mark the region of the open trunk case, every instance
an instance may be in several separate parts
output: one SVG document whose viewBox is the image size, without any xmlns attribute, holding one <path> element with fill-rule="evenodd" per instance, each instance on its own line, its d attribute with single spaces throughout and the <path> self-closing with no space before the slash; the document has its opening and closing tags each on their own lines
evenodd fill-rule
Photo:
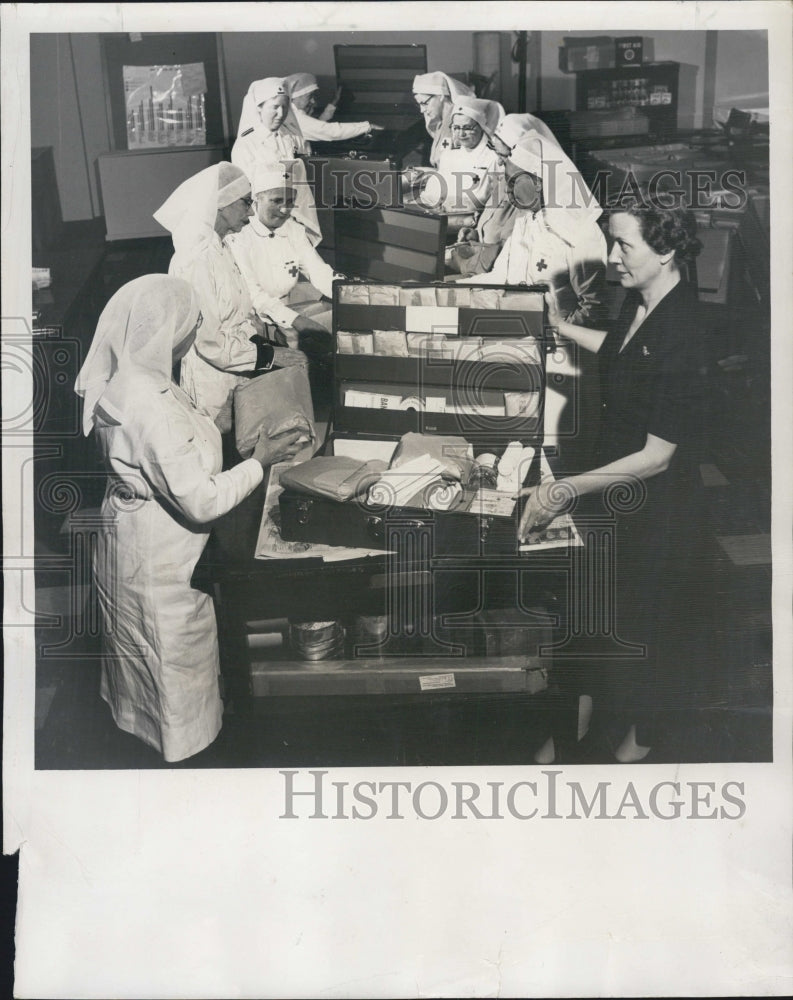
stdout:
<svg viewBox="0 0 793 1000">
<path fill-rule="evenodd" d="M 536 450 L 523 485 L 538 483 L 543 432 L 546 353 L 554 348 L 543 295 L 546 287 L 404 282 L 386 285 L 341 281 L 334 283 L 333 318 L 334 350 L 334 408 L 326 452 L 336 454 L 394 445 L 408 432 L 464 437 L 473 447 L 474 457 L 485 452 L 501 455 L 509 442 L 517 441 Z M 456 508 L 441 512 L 412 506 L 385 509 L 368 506 L 364 497 L 342 503 L 285 489 L 280 498 L 281 529 L 284 539 L 389 550 L 412 562 L 435 556 L 515 555 L 517 506 L 509 517 L 483 513 L 473 490 L 465 490 Z M 375 331 L 398 331 L 444 337 L 447 345 L 461 344 L 463 352 L 478 339 L 491 350 L 490 360 L 461 360 L 445 356 L 442 350 L 427 350 L 405 357 L 340 352 L 340 334 L 371 334 Z M 505 392 L 536 393 L 536 405 L 528 418 L 494 414 Z M 367 393 L 386 402 L 384 406 L 351 405 L 350 391 Z M 390 296 L 400 304 L 378 304 Z M 377 302 L 368 301 L 370 291 Z"/>
</svg>

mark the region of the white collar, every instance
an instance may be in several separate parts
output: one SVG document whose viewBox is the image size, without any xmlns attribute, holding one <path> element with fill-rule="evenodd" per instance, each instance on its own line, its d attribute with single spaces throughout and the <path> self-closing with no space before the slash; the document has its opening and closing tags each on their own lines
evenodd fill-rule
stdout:
<svg viewBox="0 0 793 1000">
<path fill-rule="evenodd" d="M 265 238 L 279 237 L 284 238 L 288 238 L 288 232 L 289 224 L 292 220 L 290 217 L 282 226 L 272 230 L 265 225 L 256 216 L 252 216 L 249 224 L 254 233 L 258 236 Z"/>
</svg>

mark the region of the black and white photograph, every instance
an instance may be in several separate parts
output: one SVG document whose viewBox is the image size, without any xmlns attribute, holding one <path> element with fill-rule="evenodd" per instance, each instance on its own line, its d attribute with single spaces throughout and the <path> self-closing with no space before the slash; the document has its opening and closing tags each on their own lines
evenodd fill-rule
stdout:
<svg viewBox="0 0 793 1000">
<path fill-rule="evenodd" d="M 660 4 L 215 4 L 3 5 L 3 406 L 5 619 L 4 853 L 20 850 L 16 993 L 19 997 L 784 995 L 793 968 L 790 851 L 791 734 L 790 621 L 790 9 L 785 3 Z"/>
</svg>

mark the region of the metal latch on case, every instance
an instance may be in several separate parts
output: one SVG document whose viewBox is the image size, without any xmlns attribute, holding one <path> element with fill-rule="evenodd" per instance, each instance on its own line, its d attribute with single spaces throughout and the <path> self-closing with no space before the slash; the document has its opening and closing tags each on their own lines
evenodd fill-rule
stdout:
<svg viewBox="0 0 793 1000">
<path fill-rule="evenodd" d="M 305 499 L 299 499 L 296 501 L 297 519 L 299 524 L 304 525 L 308 523 L 310 519 L 310 513 L 312 505 L 312 501 L 306 497 Z"/>
<path fill-rule="evenodd" d="M 379 542 L 383 541 L 384 537 L 384 526 L 382 517 L 371 515 L 366 518 L 366 526 L 367 532 L 372 539 Z"/>
</svg>

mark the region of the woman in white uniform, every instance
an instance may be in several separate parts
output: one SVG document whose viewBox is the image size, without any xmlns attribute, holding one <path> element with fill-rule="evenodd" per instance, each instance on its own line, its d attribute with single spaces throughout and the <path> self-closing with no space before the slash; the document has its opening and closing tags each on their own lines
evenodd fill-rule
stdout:
<svg viewBox="0 0 793 1000">
<path fill-rule="evenodd" d="M 440 71 L 416 75 L 413 82 L 413 95 L 424 118 L 427 131 L 433 141 L 429 158 L 430 165 L 434 168 L 438 167 L 440 155 L 443 151 L 452 148 L 451 115 L 454 102 L 459 98 L 465 96 L 475 96 L 471 88 Z"/>
<path fill-rule="evenodd" d="M 377 131 L 381 131 L 383 127 L 366 121 L 360 122 L 339 123 L 330 121 L 336 109 L 335 105 L 328 105 L 320 115 L 315 116 L 318 87 L 316 79 L 311 73 L 297 73 L 284 78 L 294 115 L 303 137 L 310 151 L 310 142 L 314 141 L 333 142 L 356 138 Z"/>
<path fill-rule="evenodd" d="M 312 245 L 303 225 L 292 216 L 296 195 L 295 184 L 290 164 L 257 167 L 252 186 L 256 214 L 247 227 L 228 242 L 247 285 L 253 306 L 260 319 L 276 325 L 291 348 L 304 344 L 307 336 L 330 348 L 331 311 L 328 303 L 313 301 L 299 305 L 294 296 L 299 276 L 303 274 L 324 297 L 331 298 L 333 277 L 340 277 L 322 259 Z"/>
<path fill-rule="evenodd" d="M 221 473 L 221 437 L 212 420 L 197 410 L 172 379 L 172 368 L 191 346 L 201 316 L 196 295 L 185 281 L 161 275 L 147 275 L 127 284 L 113 296 L 100 317 L 93 343 L 74 388 L 84 398 L 83 433 L 94 432 L 109 475 L 93 569 L 104 625 L 101 695 L 110 707 L 117 725 L 162 753 L 167 762 L 178 761 L 198 753 L 213 741 L 221 728 L 222 705 L 218 688 L 219 662 L 215 616 L 210 596 L 191 589 L 191 574 L 208 538 L 207 524 L 240 503 L 262 481 L 263 467 L 297 453 L 297 430 L 272 439 L 262 434 L 251 458 Z"/>
<path fill-rule="evenodd" d="M 251 187 L 243 171 L 230 163 L 222 162 L 201 171 L 181 184 L 154 214 L 154 218 L 171 233 L 175 251 L 169 266 L 169 274 L 187 281 L 196 291 L 203 319 L 194 343 L 182 360 L 180 382 L 194 406 L 218 422 L 222 431 L 230 428 L 230 394 L 243 375 L 276 367 L 306 364 L 306 356 L 283 347 L 267 346 L 261 322 L 257 319 L 246 284 L 224 239 L 248 224 L 252 210 Z"/>
<path fill-rule="evenodd" d="M 252 82 L 243 101 L 237 137 L 231 152 L 231 161 L 244 171 L 251 182 L 256 166 L 283 161 L 293 161 L 297 155 L 307 153 L 308 149 L 292 108 L 285 79 L 274 77 Z M 322 235 L 318 220 L 313 196 L 302 161 L 297 161 L 294 169 L 298 195 L 294 214 L 303 224 L 313 244 L 320 242 Z"/>
<path fill-rule="evenodd" d="M 598 221 L 602 211 L 584 183 L 579 171 L 559 147 L 538 133 L 530 132 L 517 143 L 505 161 L 506 180 L 518 210 L 513 230 L 490 271 L 460 279 L 463 283 L 547 285 L 560 312 L 568 323 L 599 328 L 606 321 L 603 300 L 607 246 Z M 566 471 L 585 466 L 597 438 L 599 401 L 598 373 L 595 359 L 571 344 L 548 356 L 544 435 L 547 443 L 557 446 L 565 461 Z"/>
<path fill-rule="evenodd" d="M 422 203 L 439 210 L 448 216 L 451 228 L 455 231 L 462 226 L 473 226 L 488 199 L 499 161 L 497 155 L 488 145 L 488 133 L 493 132 L 504 115 L 504 109 L 498 102 L 462 96 L 452 106 L 451 127 L 456 147 L 441 151 L 436 174 L 428 174 L 419 199 Z"/>
<path fill-rule="evenodd" d="M 552 143 L 559 145 L 550 129 L 539 119 L 529 114 L 510 114 L 504 116 L 495 128 L 487 136 L 487 143 L 496 160 L 486 203 L 474 226 L 462 228 L 459 232 L 457 245 L 447 251 L 446 265 L 449 271 L 466 275 L 483 273 L 489 270 L 512 231 L 519 210 L 506 181 L 505 164 L 511 152 L 522 138 L 531 133 L 538 133 Z"/>
</svg>

